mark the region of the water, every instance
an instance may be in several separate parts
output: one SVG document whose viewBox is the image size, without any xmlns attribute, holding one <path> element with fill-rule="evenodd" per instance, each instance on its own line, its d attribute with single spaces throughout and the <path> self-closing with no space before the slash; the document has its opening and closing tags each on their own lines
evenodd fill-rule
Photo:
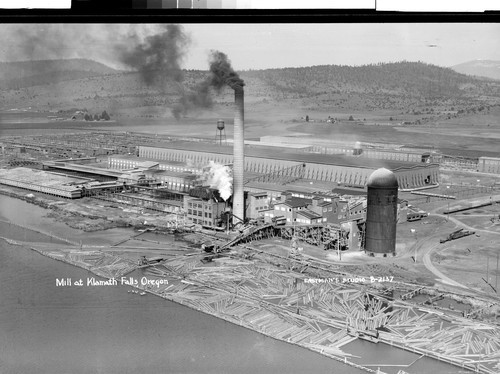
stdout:
<svg viewBox="0 0 500 374">
<path fill-rule="evenodd" d="M 265 337 L 259 334 L 151 295 L 143 296 L 127 293 L 127 287 L 118 286 L 100 287 L 55 287 L 55 278 L 85 279 L 92 275 L 81 269 L 46 258 L 33 251 L 21 247 L 9 245 L 0 241 L 0 297 L 2 301 L 0 308 L 0 351 L 2 355 L 2 372 L 43 373 L 226 373 L 269 373 L 276 372 L 299 373 L 309 372 L 324 373 L 338 372 L 347 373 L 359 373 L 359 371 L 309 351 Z"/>
<path fill-rule="evenodd" d="M 45 373 L 162 373 L 274 373 L 278 372 L 301 373 L 307 372 L 328 373 L 336 372 L 357 373 L 361 371 L 296 346 L 281 342 L 205 314 L 151 295 L 143 296 L 128 293 L 126 286 L 90 287 L 56 287 L 55 278 L 86 279 L 94 274 L 64 263 L 52 260 L 24 247 L 10 245 L 0 240 L 0 342 L 1 361 L 0 372 Z M 60 235 L 65 229 L 66 236 L 76 230 L 49 221 L 43 222 L 44 209 L 10 197 L 0 196 L 0 215 L 17 223 L 51 229 Z M 18 240 L 50 243 L 51 239 L 42 235 L 3 223 L 0 227 L 3 236 Z M 93 238 L 96 233 L 78 233 L 82 236 L 86 235 L 88 241 L 103 241 L 102 233 Z"/>
<path fill-rule="evenodd" d="M 0 221 L 0 236 L 8 235 L 8 238 L 17 241 L 32 242 L 43 243 L 66 244 L 65 242 L 56 239 L 38 232 L 27 230 L 23 228 L 18 226 L 12 225 L 6 222 Z"/>
<path fill-rule="evenodd" d="M 120 373 L 283 373 L 361 373 L 361 371 L 302 348 L 278 341 L 219 319 L 151 295 L 143 296 L 127 293 L 127 287 L 119 286 L 97 287 L 55 287 L 55 278 L 85 279 L 94 276 L 87 271 L 50 259 L 23 247 L 10 245 L 0 239 L 0 351 L 3 356 L 0 361 L 0 372 L 45 373 Z M 54 232 L 59 236 L 74 239 L 74 235 L 92 243 L 115 242 L 117 237 L 132 233 L 131 229 L 116 229 L 114 234 L 96 233 L 84 233 L 43 217 L 47 210 L 23 201 L 0 195 L 0 216 L 22 224 Z M 418 355 L 385 345 L 356 340 L 342 349 L 363 358 L 351 360 L 361 364 L 381 364 L 406 365 L 417 359 Z M 411 374 L 426 373 L 459 373 L 461 369 L 427 358 L 422 358 L 410 367 L 379 367 L 386 373 L 397 373 L 400 368 Z M 2 236 L 20 240 L 50 243 L 51 239 L 4 223 L 0 228 Z"/>
<path fill-rule="evenodd" d="M 360 359 L 351 359 L 352 362 L 374 369 L 381 368 L 379 369 L 389 374 L 396 374 L 400 370 L 413 374 L 426 374 L 430 373 L 445 374 L 450 374 L 471 373 L 471 372 L 428 357 L 421 357 L 421 355 L 395 348 L 385 344 L 376 344 L 359 339 L 344 346 L 343 349 L 349 352 L 359 352 L 355 354 L 363 357 Z"/>
<path fill-rule="evenodd" d="M 115 243 L 133 234 L 133 230 L 129 228 L 117 228 L 93 233 L 89 233 L 69 227 L 63 222 L 58 222 L 46 217 L 48 210 L 36 205 L 4 195 L 0 195 L 0 220 L 7 220 L 13 223 L 27 227 L 34 228 L 40 231 L 48 233 L 79 243 L 80 241 L 85 245 L 107 245 Z"/>
</svg>

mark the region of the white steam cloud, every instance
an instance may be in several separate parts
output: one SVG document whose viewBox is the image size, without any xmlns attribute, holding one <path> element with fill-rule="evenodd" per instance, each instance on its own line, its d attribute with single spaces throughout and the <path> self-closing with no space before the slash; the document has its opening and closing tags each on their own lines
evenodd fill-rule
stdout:
<svg viewBox="0 0 500 374">
<path fill-rule="evenodd" d="M 204 171 L 199 180 L 205 185 L 209 185 L 209 187 L 214 188 L 218 190 L 221 197 L 226 201 L 232 194 L 232 188 L 233 180 L 232 173 L 231 169 L 227 166 L 210 161 L 208 166 L 204 168 Z"/>
</svg>

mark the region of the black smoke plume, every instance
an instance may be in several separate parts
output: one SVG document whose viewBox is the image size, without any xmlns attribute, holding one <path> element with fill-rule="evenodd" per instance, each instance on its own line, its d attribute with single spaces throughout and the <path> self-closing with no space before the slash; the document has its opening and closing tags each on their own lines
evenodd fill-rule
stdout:
<svg viewBox="0 0 500 374">
<path fill-rule="evenodd" d="M 172 24 L 162 26 L 162 30 L 156 34 L 148 36 L 141 42 L 137 34 L 133 33 L 130 35 L 127 41 L 116 47 L 120 59 L 125 65 L 138 71 L 146 84 L 157 88 L 162 91 L 166 89 L 169 82 L 181 83 L 184 78 L 181 63 L 185 55 L 186 49 L 189 43 L 189 39 L 183 30 L 181 26 Z"/>
<path fill-rule="evenodd" d="M 214 90 L 219 93 L 227 86 L 235 90 L 243 88 L 244 82 L 233 69 L 227 55 L 219 51 L 211 50 L 209 60 L 209 76 L 194 88 L 193 92 L 188 93 L 183 95 L 178 104 L 173 109 L 174 116 L 179 119 L 181 115 L 186 115 L 190 110 L 198 108 L 209 108 L 214 104 L 211 95 L 211 91 Z"/>
<path fill-rule="evenodd" d="M 244 86 L 244 82 L 233 69 L 227 55 L 219 51 L 211 51 L 210 65 L 211 79 L 211 86 L 215 88 L 218 91 L 222 90 L 224 86 L 228 86 L 235 90 L 240 89 Z"/>
</svg>

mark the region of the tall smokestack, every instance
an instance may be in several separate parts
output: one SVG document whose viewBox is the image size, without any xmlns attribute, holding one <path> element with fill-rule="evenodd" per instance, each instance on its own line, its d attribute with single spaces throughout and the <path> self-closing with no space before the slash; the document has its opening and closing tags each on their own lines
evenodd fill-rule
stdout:
<svg viewBox="0 0 500 374">
<path fill-rule="evenodd" d="M 233 87 L 235 94 L 235 113 L 234 122 L 233 169 L 233 213 L 236 217 L 233 217 L 233 224 L 238 222 L 237 217 L 244 220 L 244 192 L 243 188 L 244 170 L 244 91 L 243 86 L 238 85 Z"/>
<path fill-rule="evenodd" d="M 210 76 L 199 85 L 197 93 L 189 96 L 182 102 L 181 102 L 177 112 L 184 111 L 190 106 L 201 106 L 200 103 L 205 103 L 206 108 L 211 102 L 209 95 L 210 88 L 214 88 L 217 92 L 221 92 L 223 88 L 227 86 L 234 90 L 235 96 L 234 138 L 233 159 L 233 215 L 234 213 L 233 222 L 234 224 L 244 219 L 244 192 L 243 188 L 244 168 L 244 87 L 245 83 L 233 69 L 229 60 L 225 54 L 219 51 L 211 51 L 210 58 Z"/>
<path fill-rule="evenodd" d="M 225 54 L 219 51 L 211 51 L 210 69 L 211 75 L 206 82 L 217 91 L 220 92 L 224 86 L 228 86 L 235 91 L 235 106 L 234 129 L 233 168 L 233 214 L 237 217 L 233 217 L 233 224 L 244 219 L 244 192 L 243 188 L 244 166 L 244 82 L 233 69 L 229 60 Z"/>
</svg>

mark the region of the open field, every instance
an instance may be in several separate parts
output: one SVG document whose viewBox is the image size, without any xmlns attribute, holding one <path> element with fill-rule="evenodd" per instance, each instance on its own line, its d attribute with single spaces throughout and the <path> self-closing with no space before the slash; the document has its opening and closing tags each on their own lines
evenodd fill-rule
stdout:
<svg viewBox="0 0 500 374">
<path fill-rule="evenodd" d="M 245 98 L 245 136 L 249 139 L 256 139 L 264 135 L 298 135 L 305 134 L 330 140 L 353 142 L 358 141 L 432 146 L 439 149 L 455 148 L 454 154 L 460 154 L 460 150 L 467 154 L 482 153 L 493 156 L 500 153 L 500 108 L 493 106 L 487 110 L 465 113 L 455 117 L 446 114 L 446 111 L 433 111 L 426 122 L 419 125 L 399 125 L 405 121 L 414 122 L 423 116 L 391 108 L 378 108 L 368 109 L 359 107 L 346 108 L 319 101 L 315 107 L 301 99 L 264 100 L 257 91 L 249 89 Z M 56 114 L 65 117 L 71 117 L 71 111 L 66 104 L 57 108 L 65 111 L 61 114 L 50 112 L 45 108 L 34 106 L 30 110 L 26 105 L 24 111 L 0 113 L 0 130 L 4 136 L 26 128 L 34 129 L 49 128 L 56 130 L 67 129 L 100 129 L 122 131 L 133 131 L 163 134 L 215 137 L 216 121 L 222 118 L 226 123 L 226 135 L 232 138 L 232 125 L 233 117 L 232 96 L 228 91 L 217 97 L 215 105 L 211 108 L 194 110 L 179 120 L 174 119 L 169 105 L 145 103 L 141 100 L 125 105 L 115 106 L 110 112 L 115 122 L 47 121 L 47 116 Z M 85 103 L 90 111 L 105 99 L 101 98 L 93 105 Z M 338 120 L 335 124 L 325 123 L 329 116 Z M 101 112 L 104 107 L 96 107 L 94 111 Z M 303 119 L 307 116 L 311 119 L 308 123 Z M 351 115 L 354 121 L 347 121 Z"/>
<path fill-rule="evenodd" d="M 498 243 L 499 235 L 491 234 L 481 233 L 480 237 L 472 236 L 449 242 L 442 244 L 440 250 L 432 256 L 432 260 L 442 271 L 453 279 L 457 279 L 466 286 L 491 294 L 496 294 L 493 288 L 498 289 L 498 281 L 500 277 L 500 273 L 497 269 Z M 489 285 L 484 281 L 488 279 Z"/>
<path fill-rule="evenodd" d="M 486 124 L 474 127 L 467 125 L 475 122 L 500 123 L 500 113 L 489 114 L 486 120 L 483 114 L 477 114 L 464 120 L 446 123 L 446 126 L 433 124 L 401 126 L 388 120 L 391 114 L 386 112 L 358 113 L 347 112 L 341 113 L 330 112 L 326 109 L 315 111 L 308 111 L 299 107 L 291 107 L 284 105 L 258 103 L 260 104 L 247 104 L 245 116 L 245 138 L 257 140 L 260 136 L 267 135 L 300 136 L 304 133 L 316 138 L 329 139 L 333 142 L 345 141 L 350 142 L 360 141 L 430 146 L 440 149 L 454 148 L 459 155 L 461 150 L 471 153 L 494 155 L 500 152 L 500 125 L 490 126 Z M 188 133 L 197 136 L 214 137 L 217 119 L 226 121 L 226 135 L 232 138 L 232 107 L 222 107 L 211 112 L 207 111 L 178 121 L 172 118 L 136 119 L 122 118 L 114 127 L 107 124 L 102 129 L 119 129 L 127 131 L 140 131 L 176 135 Z M 328 116 L 337 117 L 343 120 L 334 124 L 322 122 L 306 122 L 300 119 L 307 115 L 312 119 L 325 120 Z M 346 121 L 351 114 L 356 118 L 366 118 L 368 125 L 363 124 L 363 121 Z"/>
<path fill-rule="evenodd" d="M 308 135 L 318 138 L 329 139 L 333 142 L 353 142 L 358 141 L 431 146 L 449 153 L 448 149 L 453 148 L 456 155 L 487 155 L 494 156 L 500 153 L 500 126 L 470 127 L 463 123 L 449 123 L 445 126 L 415 125 L 410 126 L 390 125 L 364 125 L 359 122 L 344 121 L 334 124 L 301 121 L 301 118 L 308 114 L 313 119 L 316 114 L 297 108 L 290 109 L 283 105 L 265 104 L 256 104 L 246 106 L 245 135 L 246 139 L 257 139 L 265 135 L 299 136 Z M 27 129 L 46 133 L 51 131 L 56 132 L 72 129 L 85 130 L 94 130 L 98 129 L 119 131 L 142 132 L 157 134 L 167 134 L 175 136 L 215 137 L 217 120 L 221 119 L 226 122 L 226 136 L 232 139 L 232 108 L 222 107 L 218 110 L 201 112 L 188 118 L 184 118 L 178 121 L 169 116 L 156 118 L 126 117 L 117 118 L 116 122 L 46 121 L 34 121 L 19 123 L 3 120 L 0 124 L 0 131 L 3 136 L 30 133 Z M 500 122 L 500 115 L 488 115 L 488 121 Z M 375 122 L 382 118 L 373 114 L 366 120 Z M 317 117 L 325 118 L 329 115 L 327 111 L 321 111 Z M 481 113 L 470 118 L 471 121 L 483 119 Z M 345 113 L 345 119 L 350 114 Z"/>
</svg>

